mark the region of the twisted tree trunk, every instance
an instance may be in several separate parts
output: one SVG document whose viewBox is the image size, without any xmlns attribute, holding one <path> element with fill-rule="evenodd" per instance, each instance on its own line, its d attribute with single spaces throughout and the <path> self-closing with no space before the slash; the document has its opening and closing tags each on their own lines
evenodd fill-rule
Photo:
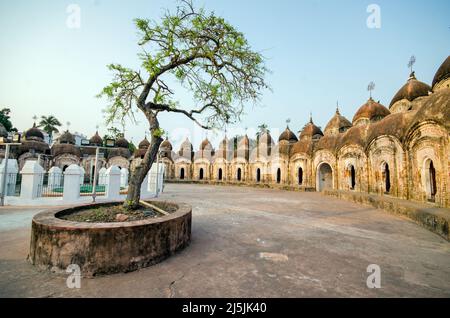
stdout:
<svg viewBox="0 0 450 318">
<path fill-rule="evenodd" d="M 150 170 L 157 157 L 160 146 L 163 140 L 157 133 L 159 130 L 159 123 L 155 114 L 147 114 L 147 118 L 150 124 L 151 142 L 149 147 L 146 152 L 142 161 L 135 169 L 132 173 L 129 182 L 128 192 L 126 201 L 124 203 L 124 207 L 129 210 L 134 210 L 140 207 L 139 203 L 141 196 L 141 186 L 146 176 Z"/>
</svg>

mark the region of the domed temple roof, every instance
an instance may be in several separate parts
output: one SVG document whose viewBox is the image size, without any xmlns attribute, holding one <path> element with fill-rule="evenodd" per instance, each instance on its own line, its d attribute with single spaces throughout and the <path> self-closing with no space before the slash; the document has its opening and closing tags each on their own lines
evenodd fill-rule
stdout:
<svg viewBox="0 0 450 318">
<path fill-rule="evenodd" d="M 40 129 L 37 128 L 35 122 L 32 128 L 24 133 L 25 138 L 24 139 L 19 147 L 19 155 L 28 152 L 33 151 L 37 153 L 48 153 L 49 149 L 49 145 L 44 141 L 44 136 Z"/>
<path fill-rule="evenodd" d="M 365 143 L 367 132 L 368 131 L 361 126 L 351 126 L 346 132 L 342 134 L 336 144 L 336 148 L 339 149 L 346 145 L 358 145 L 364 148 L 365 147 Z"/>
<path fill-rule="evenodd" d="M 433 121 L 444 127 L 450 131 L 450 89 L 445 89 L 443 90 L 439 90 L 430 95 L 430 97 L 419 102 L 421 104 L 410 123 L 410 128 L 420 122 L 427 121 Z"/>
<path fill-rule="evenodd" d="M 128 158 L 130 157 L 130 152 L 128 148 L 122 147 L 116 147 L 118 148 L 114 148 L 108 149 L 108 159 L 115 157 L 119 157 Z M 142 154 L 145 154 L 145 150 L 144 153 Z M 139 149 L 138 151 L 140 151 Z"/>
<path fill-rule="evenodd" d="M 408 126 L 411 121 L 413 114 L 409 112 L 399 113 L 391 114 L 387 116 L 380 121 L 371 125 L 367 133 L 366 145 L 370 144 L 372 140 L 382 135 L 388 135 L 396 137 L 400 142 L 402 142 L 407 131 Z"/>
<path fill-rule="evenodd" d="M 246 147 L 248 148 L 250 143 L 249 140 L 249 139 L 247 135 L 245 135 L 240 139 L 239 144 L 238 148 L 239 146 L 239 148 Z"/>
<path fill-rule="evenodd" d="M 313 144 L 311 140 L 301 140 L 297 142 L 292 146 L 290 155 L 292 156 L 296 154 L 303 153 L 305 153 L 309 155 L 312 153 L 313 148 L 312 146 Z"/>
<path fill-rule="evenodd" d="M 390 114 L 390 111 L 384 106 L 378 102 L 375 102 L 372 98 L 368 98 L 370 99 L 364 104 L 360 107 L 354 116 L 353 121 L 353 125 L 355 125 L 358 121 L 362 119 L 366 119 L 370 121 L 376 121 L 381 119 Z"/>
<path fill-rule="evenodd" d="M 90 141 L 89 141 L 91 145 L 100 146 L 103 144 L 103 140 L 102 139 L 98 133 L 98 131 L 96 131 L 95 135 L 92 137 L 91 137 Z"/>
<path fill-rule="evenodd" d="M 352 126 L 352 125 L 348 119 L 341 115 L 338 109 L 336 109 L 336 113 L 335 114 L 328 123 L 324 131 L 325 135 L 336 134 L 341 133 L 345 131 Z"/>
<path fill-rule="evenodd" d="M 212 149 L 212 146 L 209 140 L 208 139 L 207 137 L 205 140 L 203 140 L 200 146 L 200 150 L 205 150 L 205 148 L 209 147 L 209 149 Z"/>
<path fill-rule="evenodd" d="M 75 139 L 73 135 L 72 135 L 68 130 L 64 132 L 58 139 L 59 144 L 75 144 Z"/>
<path fill-rule="evenodd" d="M 191 142 L 189 140 L 187 136 L 186 138 L 180 146 L 178 153 L 179 156 L 182 156 L 190 158 L 192 155 L 193 150 L 193 146 Z"/>
<path fill-rule="evenodd" d="M 115 147 L 122 148 L 127 148 L 129 147 L 129 143 L 128 140 L 123 137 L 122 137 L 118 139 L 117 138 L 115 145 L 117 146 Z"/>
<path fill-rule="evenodd" d="M 268 131 L 264 131 L 260 136 L 259 139 L 259 143 L 265 143 L 263 144 L 271 145 L 273 142 L 273 140 L 269 132 Z"/>
<path fill-rule="evenodd" d="M 285 130 L 283 132 L 279 137 L 279 142 L 283 141 L 287 141 L 290 143 L 294 143 L 298 141 L 298 139 L 294 133 L 289 129 L 289 126 L 287 126 Z"/>
<path fill-rule="evenodd" d="M 51 154 L 56 157 L 56 156 L 64 154 L 71 154 L 75 156 L 80 157 L 81 155 L 80 149 L 73 144 L 69 143 L 57 143 L 52 146 L 51 150 Z"/>
<path fill-rule="evenodd" d="M 390 104 L 390 108 L 398 101 L 405 99 L 409 101 L 412 101 L 417 98 L 423 96 L 427 96 L 432 90 L 430 86 L 422 82 L 417 80 L 414 72 L 412 72 L 407 82 L 396 94 L 392 100 Z"/>
<path fill-rule="evenodd" d="M 138 147 L 138 149 L 148 149 L 149 146 L 150 148 L 150 143 L 147 138 L 146 136 L 139 144 Z"/>
<path fill-rule="evenodd" d="M 40 129 L 37 128 L 35 123 L 34 123 L 32 128 L 31 128 L 25 132 L 25 139 L 28 140 L 36 140 L 43 141 L 44 137 L 44 136 Z"/>
<path fill-rule="evenodd" d="M 180 149 L 189 148 L 190 148 L 192 152 L 193 149 L 193 146 L 191 142 L 190 142 L 188 138 L 186 138 L 184 142 L 181 144 Z"/>
<path fill-rule="evenodd" d="M 306 137 L 313 138 L 319 138 L 323 136 L 324 135 L 320 128 L 314 124 L 312 118 L 310 118 L 310 121 L 305 125 L 300 134 L 300 140 Z"/>
<path fill-rule="evenodd" d="M 160 147 L 162 149 L 166 149 L 170 151 L 172 151 L 173 148 L 172 145 L 168 139 L 167 137 L 161 144 Z"/>
<path fill-rule="evenodd" d="M 19 154 L 23 154 L 24 153 L 29 152 L 32 150 L 36 152 L 37 153 L 48 153 L 49 149 L 49 145 L 46 142 L 38 140 L 34 140 L 26 139 L 28 140 L 23 140 L 20 146 L 19 147 Z"/>
<path fill-rule="evenodd" d="M 433 88 L 434 88 L 436 84 L 450 77 L 450 57 L 449 55 L 439 68 L 436 73 L 433 80 L 432 84 Z"/>
</svg>

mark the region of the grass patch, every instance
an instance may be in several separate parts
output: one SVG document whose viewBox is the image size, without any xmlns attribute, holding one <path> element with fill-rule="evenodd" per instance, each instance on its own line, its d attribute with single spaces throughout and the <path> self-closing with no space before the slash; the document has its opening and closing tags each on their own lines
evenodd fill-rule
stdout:
<svg viewBox="0 0 450 318">
<path fill-rule="evenodd" d="M 122 205 L 114 205 L 112 206 L 100 206 L 91 208 L 81 209 L 73 213 L 59 217 L 62 219 L 70 221 L 96 223 L 102 223 L 121 222 L 117 220 L 117 215 L 120 214 L 127 216 L 126 221 L 135 221 L 164 216 L 156 211 L 150 208 L 142 206 L 139 209 L 130 211 L 126 210 Z M 163 202 L 150 202 L 159 208 L 169 213 L 175 212 L 178 208 L 176 205 Z"/>
</svg>

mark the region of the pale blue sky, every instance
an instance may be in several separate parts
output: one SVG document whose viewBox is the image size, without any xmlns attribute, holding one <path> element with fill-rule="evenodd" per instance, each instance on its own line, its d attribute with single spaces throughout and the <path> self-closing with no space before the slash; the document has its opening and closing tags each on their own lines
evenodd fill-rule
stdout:
<svg viewBox="0 0 450 318">
<path fill-rule="evenodd" d="M 275 138 L 285 127 L 286 118 L 291 118 L 291 128 L 298 132 L 308 120 L 310 111 L 316 123 L 324 127 L 335 111 L 336 99 L 342 112 L 350 121 L 356 111 L 368 98 L 367 85 L 372 80 L 377 84 L 373 97 L 388 106 L 392 97 L 405 82 L 409 74 L 406 64 L 413 53 L 417 59 L 415 67 L 417 78 L 430 84 L 437 69 L 450 52 L 450 2 L 446 0 L 424 1 L 376 1 L 347 0 L 343 1 L 295 0 L 266 1 L 256 0 L 202 0 L 195 3 L 222 16 L 244 33 L 255 50 L 262 51 L 268 59 L 267 66 L 274 72 L 266 78 L 274 90 L 265 92 L 260 108 L 247 108 L 247 113 L 239 127 L 248 127 L 250 135 L 260 123 L 269 124 Z M 106 132 L 102 115 L 105 102 L 94 97 L 111 78 L 105 66 L 114 61 L 130 67 L 138 66 L 136 36 L 132 20 L 137 17 L 157 18 L 165 7 L 175 7 L 176 1 L 148 0 L 70 0 L 9 1 L 1 0 L 0 8 L 0 107 L 11 107 L 13 124 L 22 131 L 32 126 L 32 116 L 53 114 L 63 122 L 70 121 L 72 129 L 92 136 L 98 123 L 101 133 Z M 184 129 L 194 131 L 192 123 L 181 115 L 162 115 L 161 123 L 178 145 L 186 133 Z M 68 29 L 66 8 L 73 2 L 81 7 L 81 29 Z M 372 2 L 381 7 L 381 29 L 369 29 L 365 23 L 369 14 L 365 11 Z M 127 137 L 137 143 L 143 138 L 147 125 L 142 117 L 140 125 L 127 125 Z M 195 149 L 206 134 L 200 132 L 192 137 Z M 238 132 L 230 127 L 230 134 Z"/>
</svg>

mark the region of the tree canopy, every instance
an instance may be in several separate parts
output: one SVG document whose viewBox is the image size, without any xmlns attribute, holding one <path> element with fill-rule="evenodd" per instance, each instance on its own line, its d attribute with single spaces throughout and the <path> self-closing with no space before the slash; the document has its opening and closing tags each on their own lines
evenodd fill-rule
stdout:
<svg viewBox="0 0 450 318">
<path fill-rule="evenodd" d="M 12 131 L 16 132 L 17 130 L 18 129 L 14 128 L 12 123 L 10 120 L 10 116 L 11 110 L 8 108 L 4 108 L 0 110 L 0 124 L 2 124 L 5 128 L 7 132 L 11 132 Z"/>
<path fill-rule="evenodd" d="M 265 81 L 266 69 L 263 56 L 252 49 L 244 35 L 236 29 L 223 18 L 202 9 L 196 10 L 190 0 L 181 0 L 175 12 L 166 11 L 160 20 L 138 19 L 134 20 L 138 33 L 141 51 L 138 55 L 140 62 L 140 69 L 132 69 L 119 64 L 111 64 L 107 67 L 113 74 L 113 81 L 103 89 L 97 97 L 106 97 L 109 103 L 105 111 L 107 125 L 119 121 L 123 126 L 127 117 L 135 120 L 136 110 L 142 111 L 148 121 L 151 134 L 150 145 L 140 163 L 134 169 L 130 178 L 127 199 L 124 204 L 126 208 L 134 209 L 139 206 L 141 184 L 157 156 L 164 132 L 159 125 L 158 114 L 162 112 L 182 114 L 203 128 L 208 129 L 225 125 L 239 121 L 247 103 L 256 102 L 260 99 L 263 89 L 269 88 Z M 180 100 L 180 94 L 175 92 L 180 86 L 192 94 L 192 100 Z"/>
<path fill-rule="evenodd" d="M 41 119 L 38 125 L 38 127 L 42 128 L 43 130 L 51 136 L 56 132 L 60 132 L 59 131 L 58 127 L 61 127 L 62 125 L 58 119 L 52 115 L 48 115 L 50 116 L 41 116 Z"/>
<path fill-rule="evenodd" d="M 260 98 L 262 89 L 269 88 L 264 79 L 267 71 L 262 54 L 252 50 L 245 36 L 226 21 L 213 12 L 207 13 L 204 9 L 196 10 L 190 1 L 181 1 L 175 13 L 166 12 L 160 22 L 147 19 L 134 19 L 139 35 L 139 44 L 142 50 L 138 55 L 141 62 L 141 68 L 136 70 L 117 64 L 111 64 L 107 67 L 113 72 L 113 81 L 103 89 L 99 96 L 106 96 L 110 102 L 105 112 L 107 123 L 119 120 L 124 121 L 127 116 L 134 118 L 135 110 L 139 109 L 148 117 L 163 112 L 170 112 L 182 114 L 204 128 L 221 127 L 225 124 L 234 123 L 240 119 L 246 102 L 255 102 Z M 177 100 L 173 83 L 177 83 L 191 92 L 194 99 L 190 102 Z"/>
</svg>

